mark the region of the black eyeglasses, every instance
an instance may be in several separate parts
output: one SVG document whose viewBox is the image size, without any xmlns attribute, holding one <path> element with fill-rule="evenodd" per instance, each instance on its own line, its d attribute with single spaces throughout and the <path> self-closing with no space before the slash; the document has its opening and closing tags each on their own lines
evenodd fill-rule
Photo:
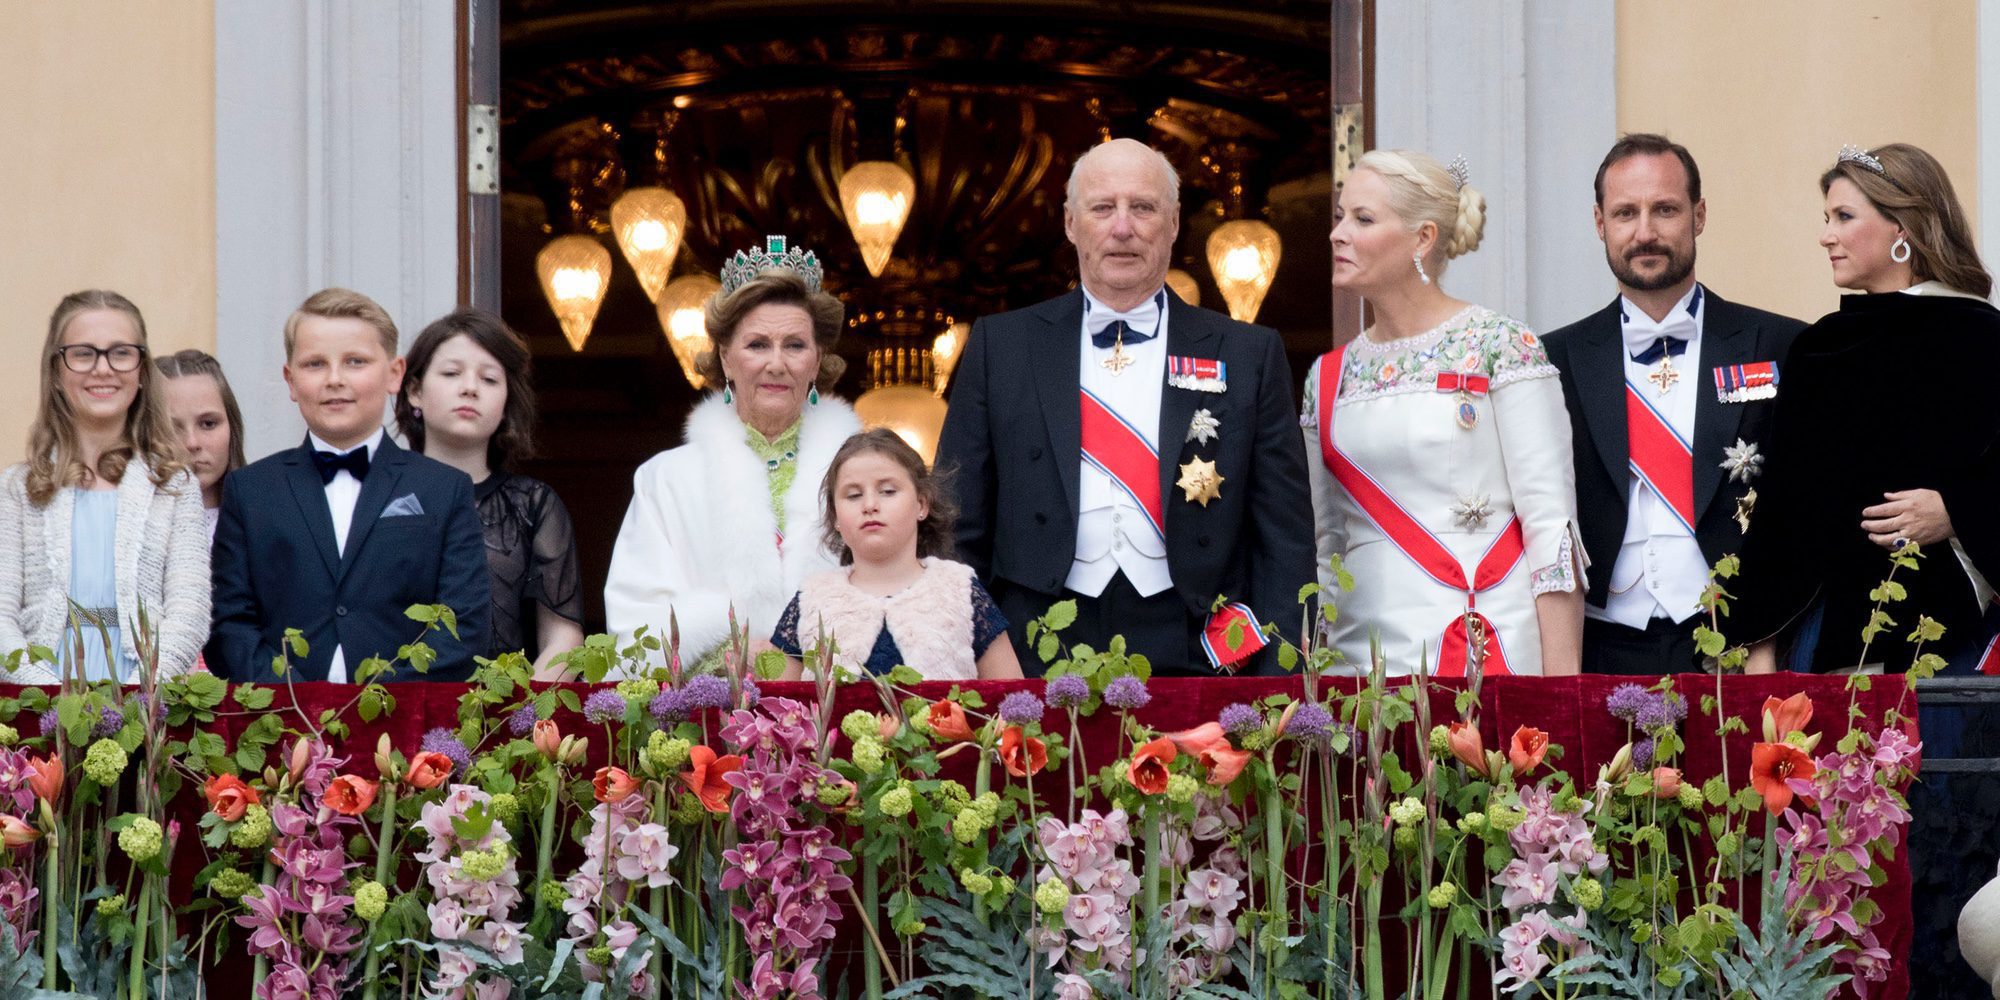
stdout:
<svg viewBox="0 0 2000 1000">
<path fill-rule="evenodd" d="M 106 358 L 112 371 L 121 373 L 134 371 L 138 368 L 145 354 L 145 347 L 132 344 L 120 344 L 107 348 L 99 348 L 93 345 L 79 344 L 62 347 L 58 351 L 68 369 L 76 373 L 88 373 L 95 368 L 99 357 Z"/>
</svg>

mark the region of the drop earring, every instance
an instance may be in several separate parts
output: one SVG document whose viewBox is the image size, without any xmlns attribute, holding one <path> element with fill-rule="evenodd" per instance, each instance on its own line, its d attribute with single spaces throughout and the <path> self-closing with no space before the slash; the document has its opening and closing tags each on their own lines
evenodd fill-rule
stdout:
<svg viewBox="0 0 2000 1000">
<path fill-rule="evenodd" d="M 809 389 L 807 396 L 808 405 L 817 406 L 821 400 L 815 383 Z"/>
<path fill-rule="evenodd" d="M 726 404 L 733 402 L 733 396 L 731 384 L 726 381 L 724 387 L 722 394 L 722 401 Z"/>
<path fill-rule="evenodd" d="M 1413 264 L 1423 284 L 1429 285 L 1432 281 L 1423 267 L 1421 253 L 1413 253 L 1412 258 Z"/>
<path fill-rule="evenodd" d="M 422 421 L 423 417 L 423 410 L 419 407 L 412 407 L 412 418 L 417 421 Z"/>
</svg>

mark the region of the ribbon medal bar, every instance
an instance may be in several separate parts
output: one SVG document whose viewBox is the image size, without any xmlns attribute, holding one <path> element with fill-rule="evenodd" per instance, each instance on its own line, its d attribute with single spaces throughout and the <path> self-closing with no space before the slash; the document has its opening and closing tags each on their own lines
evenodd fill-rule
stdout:
<svg viewBox="0 0 2000 1000">
<path fill-rule="evenodd" d="M 1183 356 L 1169 356 L 1166 380 L 1171 387 L 1205 392 L 1220 393 L 1226 391 L 1226 363 L 1216 359 L 1199 358 Z"/>
<path fill-rule="evenodd" d="M 1725 403 L 1742 403 L 1776 398 L 1779 381 L 1779 372 L 1775 362 L 1767 361 L 1740 365 L 1718 366 L 1714 368 L 1714 380 L 1719 401 Z"/>
</svg>

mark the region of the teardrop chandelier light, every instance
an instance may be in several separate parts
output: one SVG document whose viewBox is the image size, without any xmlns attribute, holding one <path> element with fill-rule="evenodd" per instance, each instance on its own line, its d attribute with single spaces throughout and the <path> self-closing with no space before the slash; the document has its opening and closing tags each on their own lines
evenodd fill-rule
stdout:
<svg viewBox="0 0 2000 1000">
<path fill-rule="evenodd" d="M 862 252 L 864 263 L 871 276 L 880 276 L 891 257 L 894 245 L 909 218 L 914 203 L 915 181 L 908 171 L 895 162 L 876 160 L 856 163 L 841 178 L 838 186 L 844 216 Z"/>
<path fill-rule="evenodd" d="M 683 275 L 667 284 L 657 300 L 657 311 L 661 327 L 678 362 L 691 386 L 698 390 L 705 388 L 706 380 L 698 371 L 696 359 L 712 345 L 705 329 L 705 308 L 708 301 L 720 288 L 720 282 L 715 277 L 701 273 Z"/>
<path fill-rule="evenodd" d="M 1166 285 L 1183 301 L 1190 305 L 1199 305 L 1199 287 L 1195 278 L 1186 271 L 1176 268 L 1168 271 L 1165 280 Z"/>
<path fill-rule="evenodd" d="M 684 203 L 674 192 L 660 185 L 629 188 L 611 207 L 612 229 L 624 257 L 629 262 L 649 300 L 657 303 L 666 284 L 686 227 L 687 213 Z"/>
<path fill-rule="evenodd" d="M 1281 239 L 1275 229 L 1263 221 L 1254 219 L 1238 219 L 1220 225 L 1207 239 L 1206 252 L 1212 275 L 1228 307 L 1231 317 L 1241 322 L 1250 322 L 1254 320 L 1273 281 L 1282 253 Z"/>
<path fill-rule="evenodd" d="M 969 339 L 971 324 L 963 320 L 954 322 L 934 339 L 931 354 L 934 369 L 935 395 L 942 397 L 949 383 L 950 376 Z"/>
<path fill-rule="evenodd" d="M 575 352 L 583 349 L 607 290 L 612 267 L 611 254 L 595 237 L 578 233 L 557 237 L 537 254 L 536 265 L 542 289 L 561 325 L 565 337 Z"/>
</svg>

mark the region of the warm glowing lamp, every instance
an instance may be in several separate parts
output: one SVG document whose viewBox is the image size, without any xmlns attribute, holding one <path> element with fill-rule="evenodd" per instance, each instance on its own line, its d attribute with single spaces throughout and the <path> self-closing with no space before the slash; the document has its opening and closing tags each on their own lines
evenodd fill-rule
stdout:
<svg viewBox="0 0 2000 1000">
<path fill-rule="evenodd" d="M 895 242 L 909 217 L 915 198 L 915 182 L 909 172 L 896 163 L 887 161 L 863 161 L 856 164 L 842 176 L 838 185 L 843 212 L 863 255 L 864 263 L 871 275 L 879 277 L 890 259 Z"/>
<path fill-rule="evenodd" d="M 1233 318 L 1241 322 L 1253 321 L 1273 281 L 1281 256 L 1282 248 L 1279 234 L 1264 221 L 1251 219 L 1230 221 L 1217 228 L 1207 240 L 1207 257 L 1213 276 Z"/>
<path fill-rule="evenodd" d="M 935 394 L 940 397 L 944 394 L 957 361 L 969 338 L 970 322 L 956 321 L 934 339 L 931 355 L 935 378 Z"/>
<path fill-rule="evenodd" d="M 612 228 L 621 251 L 634 270 L 649 300 L 656 302 L 666 284 L 686 226 L 687 216 L 685 205 L 677 195 L 664 187 L 647 186 L 628 189 L 611 207 Z"/>
<path fill-rule="evenodd" d="M 866 428 L 889 428 L 921 454 L 928 466 L 933 460 L 948 405 L 928 387 L 920 385 L 890 385 L 870 390 L 855 401 L 854 410 Z"/>
<path fill-rule="evenodd" d="M 1184 302 L 1190 305 L 1199 305 L 1199 287 L 1194 277 L 1186 271 L 1177 268 L 1168 270 L 1165 280 L 1166 285 Z"/>
<path fill-rule="evenodd" d="M 697 273 L 682 276 L 667 284 L 657 300 L 657 312 L 662 329 L 681 368 L 690 385 L 698 390 L 705 387 L 706 379 L 697 371 L 696 358 L 711 345 L 705 326 L 705 308 L 708 301 L 720 288 L 720 282 L 713 276 Z"/>
<path fill-rule="evenodd" d="M 553 240 L 538 253 L 536 265 L 543 291 L 560 323 L 566 338 L 574 351 L 581 351 L 591 333 L 592 325 L 605 296 L 612 267 L 611 254 L 594 237 L 571 233 Z"/>
</svg>

